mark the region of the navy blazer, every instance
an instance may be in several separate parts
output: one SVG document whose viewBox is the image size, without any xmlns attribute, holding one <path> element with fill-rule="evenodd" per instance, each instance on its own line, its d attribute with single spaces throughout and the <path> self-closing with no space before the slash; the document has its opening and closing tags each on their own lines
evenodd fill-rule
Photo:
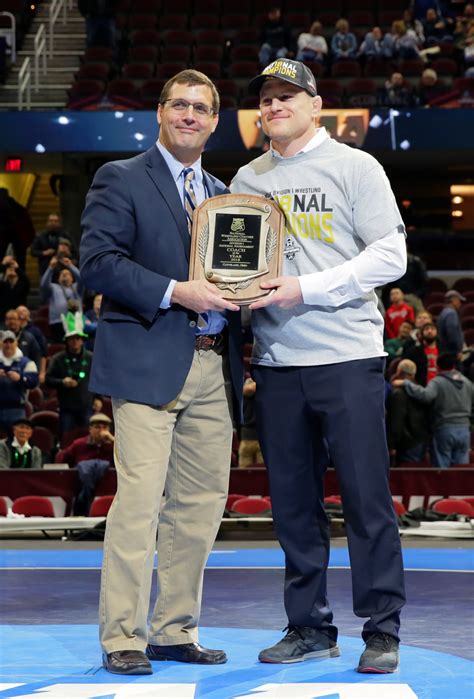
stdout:
<svg viewBox="0 0 474 699">
<path fill-rule="evenodd" d="M 107 163 L 97 171 L 87 197 L 82 219 L 82 235 L 80 247 L 80 270 L 83 284 L 104 295 L 95 341 L 90 390 L 104 395 L 150 405 L 163 405 L 176 398 L 184 384 L 193 359 L 197 313 L 174 304 L 168 309 L 160 309 L 160 304 L 171 279 L 187 281 L 189 267 L 190 239 L 184 209 L 171 173 L 157 147 L 153 146 L 146 152 L 130 159 Z M 228 312 L 229 355 L 234 397 L 241 401 L 243 374 L 241 343 L 240 313 Z M 204 172 L 206 188 L 212 197 L 227 191 L 223 183 Z"/>
</svg>

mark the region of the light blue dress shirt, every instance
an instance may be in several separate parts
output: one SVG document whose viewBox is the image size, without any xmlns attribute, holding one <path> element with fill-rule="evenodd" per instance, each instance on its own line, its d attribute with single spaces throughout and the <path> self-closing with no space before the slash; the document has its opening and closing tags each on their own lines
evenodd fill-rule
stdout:
<svg viewBox="0 0 474 699">
<path fill-rule="evenodd" d="M 183 207 L 184 209 L 184 177 L 183 172 L 184 168 L 183 164 L 179 161 L 164 147 L 162 143 L 158 139 L 156 146 L 163 157 L 175 182 Z M 206 312 L 207 320 L 200 316 L 199 323 L 199 327 L 196 327 L 196 334 L 216 334 L 222 331 L 227 323 L 227 319 L 223 313 L 211 310 Z M 193 188 L 198 206 L 208 197 L 204 180 L 201 163 L 201 157 L 189 166 L 193 168 L 194 172 Z M 170 307 L 171 303 L 171 296 L 177 280 L 171 280 L 160 304 L 160 308 L 165 309 Z"/>
</svg>

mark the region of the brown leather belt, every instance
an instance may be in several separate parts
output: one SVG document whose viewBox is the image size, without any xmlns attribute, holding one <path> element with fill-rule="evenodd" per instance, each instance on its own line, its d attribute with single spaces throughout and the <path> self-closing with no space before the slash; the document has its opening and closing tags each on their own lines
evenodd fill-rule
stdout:
<svg viewBox="0 0 474 699">
<path fill-rule="evenodd" d="M 202 350 L 206 351 L 208 350 L 215 349 L 221 345 L 224 338 L 222 332 L 214 335 L 197 335 L 195 339 L 195 350 Z"/>
</svg>

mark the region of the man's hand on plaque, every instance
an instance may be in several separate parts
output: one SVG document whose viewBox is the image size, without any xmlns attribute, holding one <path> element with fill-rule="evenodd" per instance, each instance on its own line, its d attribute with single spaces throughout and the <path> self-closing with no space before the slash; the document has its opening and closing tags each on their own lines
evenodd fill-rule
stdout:
<svg viewBox="0 0 474 699">
<path fill-rule="evenodd" d="M 222 311 L 226 310 L 235 311 L 241 310 L 239 306 L 223 298 L 222 292 L 213 284 L 212 284 L 203 279 L 184 282 L 177 282 L 171 296 L 171 302 L 175 303 L 199 313 L 206 312 L 210 310 Z"/>
<path fill-rule="evenodd" d="M 282 276 L 274 279 L 262 282 L 259 286 L 263 289 L 268 289 L 272 290 L 268 295 L 264 296 L 250 305 L 250 310 L 256 310 L 271 305 L 276 305 L 281 308 L 287 309 L 299 304 L 303 303 L 303 299 L 300 284 L 298 278 L 293 276 Z"/>
</svg>

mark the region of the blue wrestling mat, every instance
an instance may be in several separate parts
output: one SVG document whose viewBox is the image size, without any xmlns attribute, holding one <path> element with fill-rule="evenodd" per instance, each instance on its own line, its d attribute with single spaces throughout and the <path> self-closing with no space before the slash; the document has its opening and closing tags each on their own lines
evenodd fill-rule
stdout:
<svg viewBox="0 0 474 699">
<path fill-rule="evenodd" d="M 280 636 L 278 632 L 247 629 L 208 628 L 201 631 L 201 642 L 210 647 L 225 648 L 229 657 L 228 664 L 212 667 L 184 665 L 172 662 L 154 664 L 153 676 L 124 678 L 108 674 L 100 667 L 100 652 L 97 636 L 97 627 L 90 625 L 46 625 L 33 627 L 17 626 L 0 627 L 3 669 L 0 687 L 0 698 L 36 699 L 324 699 L 470 699 L 473 695 L 473 663 L 461 658 L 410 646 L 401 646 L 401 670 L 393 675 L 360 675 L 354 670 L 363 646 L 360 638 L 340 637 L 341 658 L 315 660 L 283 666 L 258 663 L 256 659 L 260 648 L 273 644 Z"/>
<path fill-rule="evenodd" d="M 99 569 L 102 563 L 102 549 L 88 550 L 0 550 L 0 568 L 24 568 Z M 461 571 L 474 572 L 474 549 L 444 549 L 426 548 L 416 549 L 408 548 L 403 553 L 405 570 L 430 570 Z M 232 549 L 212 551 L 207 564 L 207 568 L 284 568 L 284 557 L 280 548 L 256 549 Z M 330 562 L 330 568 L 350 568 L 349 557 L 347 548 L 332 548 Z"/>
</svg>

